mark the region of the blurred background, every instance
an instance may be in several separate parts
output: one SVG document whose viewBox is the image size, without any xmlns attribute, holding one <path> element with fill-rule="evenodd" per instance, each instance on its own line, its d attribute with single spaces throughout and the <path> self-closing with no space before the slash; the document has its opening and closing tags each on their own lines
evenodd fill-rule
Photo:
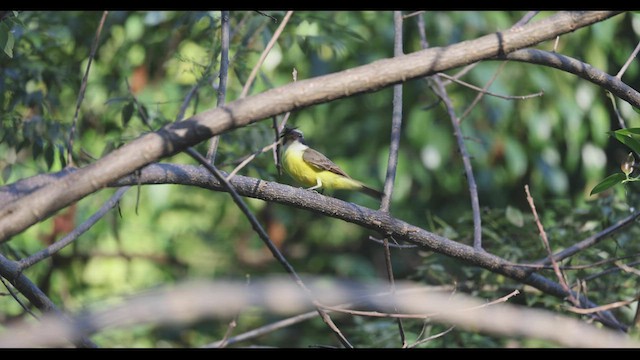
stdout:
<svg viewBox="0 0 640 360">
<path fill-rule="evenodd" d="M 544 95 L 521 100 L 485 95 L 461 123 L 476 180 L 482 212 L 484 250 L 516 262 L 532 262 L 546 255 L 526 201 L 524 185 L 528 183 L 554 250 L 562 249 L 612 224 L 635 209 L 634 185 L 618 186 L 597 196 L 589 196 L 592 187 L 616 171 L 629 150 L 606 133 L 619 128 L 612 101 L 604 90 L 587 81 L 555 69 L 517 62 L 483 61 L 459 78 L 480 88 L 495 78 L 488 91 L 505 96 Z M 28 270 L 28 274 L 60 307 L 72 312 L 117 302 L 123 297 L 152 287 L 187 279 L 242 279 L 284 273 L 227 194 L 176 185 L 154 185 L 129 190 L 117 208 L 64 251 Z M 199 88 L 186 110 L 185 118 L 216 106 L 221 46 L 221 11 L 110 11 L 104 25 L 79 114 L 73 149 L 74 164 L 84 166 L 149 130 L 139 114 L 144 113 L 153 130 L 174 121 L 185 98 L 197 83 Z M 65 153 L 78 95 L 102 12 L 24 12 L 0 21 L 0 159 L 1 185 L 38 174 L 59 171 L 67 164 Z M 391 213 L 398 218 L 467 245 L 473 242 L 473 223 L 467 182 L 449 116 L 425 78 L 404 83 L 402 136 Z M 393 56 L 393 13 L 389 11 L 296 11 L 267 57 L 249 95 L 293 82 L 292 71 L 302 80 L 366 64 Z M 386 278 L 383 248 L 368 236 L 380 236 L 355 225 L 294 208 L 253 199 L 245 199 L 298 273 L 361 280 Z M 305 108 L 292 114 L 288 123 L 303 131 L 309 145 L 324 153 L 353 177 L 382 190 L 387 167 L 392 108 L 392 88 Z M 639 42 L 640 19 L 636 13 L 626 13 L 536 46 L 576 58 L 615 76 Z M 392 249 L 395 277 L 437 285 L 454 285 L 461 291 L 491 299 L 523 286 L 505 278 L 421 249 Z M 423 17 L 429 47 L 441 47 L 510 28 L 527 13 L 523 11 L 430 11 L 413 14 L 407 11 L 404 26 L 404 53 L 421 50 L 418 18 Z M 230 62 L 226 102 L 237 99 L 251 71 L 286 12 L 231 11 L 230 16 Z M 221 339 L 229 325 L 222 321 L 204 321 L 191 326 L 158 328 L 151 326 L 101 332 L 92 338 L 103 347 L 197 347 Z M 1 251 L 14 260 L 34 253 L 74 228 L 99 208 L 115 189 L 104 189 L 1 245 Z M 274 141 L 271 119 L 222 135 L 216 161 L 222 170 L 231 171 L 243 158 Z M 397 324 L 392 320 L 337 316 L 337 323 L 356 346 L 398 346 Z M 300 347 L 323 344 L 339 345 L 318 318 L 240 344 L 240 345 Z M 550 346 L 544 343 L 500 338 L 456 330 L 421 347 Z M 634 227 L 598 247 L 570 259 L 573 266 L 639 253 Z M 592 278 L 589 289 L 594 301 L 605 303 L 636 294 L 637 278 L 619 274 Z M 239 174 L 295 185 L 286 175 L 279 176 L 270 151 L 257 157 Z M 446 88 L 460 117 L 479 92 L 452 82 Z M 237 334 L 278 319 L 259 308 L 239 315 Z M 0 327 L 27 315 L 13 298 L 0 296 Z M 525 292 L 513 301 L 558 310 L 562 301 L 533 291 Z M 407 323 L 409 339 L 444 330 L 444 326 L 417 321 Z M 614 101 L 627 127 L 640 127 L 640 117 L 625 101 Z M 359 193 L 324 193 L 377 210 L 379 203 Z M 639 89 L 638 64 L 634 59 L 621 80 Z M 602 266 L 569 272 L 569 283 L 602 272 Z M 182 153 L 163 161 L 184 164 L 196 164 Z M 623 308 L 618 315 L 627 320 L 633 317 L 633 308 Z M 551 12 L 540 12 L 533 21 L 549 16 Z M 204 155 L 209 143 L 195 147 Z M 445 72 L 454 77 L 462 68 Z"/>
</svg>

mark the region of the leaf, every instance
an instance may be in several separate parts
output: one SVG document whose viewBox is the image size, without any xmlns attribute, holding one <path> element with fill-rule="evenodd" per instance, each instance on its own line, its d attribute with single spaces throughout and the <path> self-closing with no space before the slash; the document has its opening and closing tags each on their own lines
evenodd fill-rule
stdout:
<svg viewBox="0 0 640 360">
<path fill-rule="evenodd" d="M 640 141 L 637 140 L 628 135 L 623 134 L 618 131 L 614 131 L 614 137 L 619 141 L 630 148 L 630 149 L 634 151 L 635 153 L 640 154 Z"/>
<path fill-rule="evenodd" d="M 33 159 L 35 160 L 40 157 L 43 151 L 43 147 L 42 140 L 38 138 L 36 138 L 33 143 L 32 146 L 32 151 Z"/>
<path fill-rule="evenodd" d="M 610 131 L 611 134 L 616 133 L 624 135 L 640 135 L 640 128 L 624 128 L 626 129 L 621 129 L 614 131 Z"/>
<path fill-rule="evenodd" d="M 508 221 L 512 224 L 518 227 L 522 227 L 524 224 L 524 218 L 521 211 L 518 209 L 511 206 L 507 206 L 506 210 L 505 215 Z"/>
<path fill-rule="evenodd" d="M 593 188 L 590 194 L 591 195 L 597 194 L 614 186 L 623 182 L 626 178 L 625 174 L 621 173 L 616 173 L 609 176 L 603 180 Z"/>
<path fill-rule="evenodd" d="M 57 146 L 58 150 L 58 157 L 62 168 L 66 167 L 67 163 L 66 162 L 65 150 L 63 146 L 61 145 L 59 145 Z"/>
<path fill-rule="evenodd" d="M 148 112 L 146 106 L 139 104 L 138 109 L 138 114 L 137 114 L 145 125 L 149 126 L 148 122 L 149 120 Z"/>
<path fill-rule="evenodd" d="M 46 146 L 44 150 L 44 155 L 46 164 L 48 168 L 50 171 L 53 165 L 55 152 L 54 146 L 50 144 L 46 145 Z"/>
<path fill-rule="evenodd" d="M 15 40 L 13 33 L 12 34 L 11 29 L 5 22 L 0 25 L 0 45 L 3 49 L 4 53 L 10 58 L 13 58 L 13 51 Z"/>
<path fill-rule="evenodd" d="M 2 179 L 5 184 L 8 181 L 12 171 L 12 166 L 11 164 L 7 164 L 2 170 Z"/>
<path fill-rule="evenodd" d="M 134 108 L 133 102 L 129 102 L 123 107 L 122 112 L 122 122 L 124 127 L 126 127 L 131 118 L 133 114 Z"/>
</svg>

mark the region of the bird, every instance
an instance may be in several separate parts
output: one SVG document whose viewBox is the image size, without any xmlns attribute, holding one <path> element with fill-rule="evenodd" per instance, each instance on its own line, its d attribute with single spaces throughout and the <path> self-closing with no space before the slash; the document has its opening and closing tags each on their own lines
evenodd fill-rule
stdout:
<svg viewBox="0 0 640 360">
<path fill-rule="evenodd" d="M 284 155 L 283 156 L 283 166 L 286 172 L 295 180 L 302 185 L 307 186 L 309 190 L 323 189 L 336 190 L 356 190 L 377 199 L 382 199 L 384 194 L 382 192 L 370 187 L 359 181 L 353 179 L 332 161 L 324 155 L 306 145 L 302 131 L 295 128 L 286 127 L 281 135 L 283 142 Z"/>
</svg>

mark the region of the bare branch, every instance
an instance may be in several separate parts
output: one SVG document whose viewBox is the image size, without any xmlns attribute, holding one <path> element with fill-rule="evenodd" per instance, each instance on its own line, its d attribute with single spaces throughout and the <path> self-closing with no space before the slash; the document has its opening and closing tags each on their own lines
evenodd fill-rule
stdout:
<svg viewBox="0 0 640 360">
<path fill-rule="evenodd" d="M 636 46 L 632 53 L 627 60 L 615 77 L 619 79 L 621 79 L 622 76 L 626 71 L 632 60 L 636 58 L 637 55 L 640 50 L 640 41 Z"/>
<path fill-rule="evenodd" d="M 560 261 L 574 255 L 579 252 L 595 245 L 631 224 L 640 217 L 640 210 L 619 221 L 605 229 L 575 244 L 570 247 L 559 252 L 553 255 L 553 260 Z M 535 263 L 547 265 L 551 264 L 551 260 L 549 257 L 539 260 Z"/>
<path fill-rule="evenodd" d="M 130 187 L 126 186 L 117 190 L 113 196 L 103 204 L 101 208 L 84 222 L 68 234 L 50 246 L 28 257 L 23 259 L 18 262 L 20 271 L 22 271 L 38 262 L 47 258 L 56 253 L 77 239 L 77 238 L 88 230 L 110 210 L 115 206 L 116 206 L 119 200 Z"/>
<path fill-rule="evenodd" d="M 403 84 L 398 84 L 393 87 L 391 136 L 389 148 L 388 163 L 384 187 L 384 194 L 381 200 L 380 211 L 385 212 L 389 212 L 396 174 L 397 172 L 398 155 L 400 143 L 403 109 L 403 104 L 402 100 L 403 88 Z M 403 55 L 403 19 L 401 11 L 394 11 L 394 56 L 398 57 Z M 395 293 L 395 283 L 388 237 L 383 237 L 383 243 L 384 255 L 387 275 L 390 285 L 390 292 Z M 398 317 L 397 321 L 402 349 L 408 346 L 405 333 L 401 319 Z"/>
<path fill-rule="evenodd" d="M 405 319 L 423 319 L 435 317 L 442 315 L 442 312 L 424 313 L 394 313 L 374 311 L 362 311 L 350 309 L 346 309 L 339 306 L 328 306 L 324 308 L 335 312 L 339 312 L 352 315 L 370 317 L 377 317 Z M 510 298 L 519 294 L 519 290 L 515 290 L 507 295 L 488 303 L 484 303 L 467 308 L 462 308 L 455 310 L 460 312 L 477 310 L 487 306 L 489 306 L 500 303 L 505 302 Z"/>
<path fill-rule="evenodd" d="M 229 18 L 229 11 L 221 11 L 221 55 L 218 90 L 217 103 L 216 107 L 222 107 L 225 103 L 229 64 L 230 27 Z M 215 156 L 220 139 L 218 134 L 211 139 L 209 148 L 206 157 L 211 164 L 215 163 Z"/>
<path fill-rule="evenodd" d="M 603 311 L 609 310 L 625 306 L 637 301 L 640 300 L 640 296 L 636 296 L 638 297 L 628 300 L 618 301 L 613 303 L 600 306 L 594 308 L 586 309 L 569 306 L 568 309 L 573 312 L 580 314 L 590 314 L 598 312 Z"/>
<path fill-rule="evenodd" d="M 606 73 L 588 64 L 567 56 L 556 53 L 535 49 L 521 49 L 505 55 L 496 57 L 496 59 L 505 59 L 524 62 L 552 67 L 578 76 L 599 86 L 625 101 L 636 108 L 640 108 L 640 93 L 617 78 Z"/>
<path fill-rule="evenodd" d="M 537 93 L 524 95 L 503 95 L 494 93 L 487 90 L 488 86 L 481 88 L 476 86 L 460 80 L 452 76 L 450 76 L 444 73 L 439 73 L 436 75 L 443 77 L 452 81 L 484 94 L 496 97 L 507 100 L 521 100 L 533 98 L 542 96 L 544 94 L 543 90 Z M 461 118 L 465 118 L 464 114 Z M 489 82 L 488 85 L 489 85 L 493 82 Z"/>
<path fill-rule="evenodd" d="M 274 33 L 272 37 L 267 45 L 263 51 L 258 61 L 252 70 L 248 79 L 245 84 L 239 97 L 240 98 L 246 97 L 251 86 L 259 70 L 270 51 L 273 47 L 281 34 L 292 15 L 294 11 L 287 11 L 282 21 Z"/>
<path fill-rule="evenodd" d="M 0 276 L 9 281 L 14 287 L 17 290 L 29 300 L 29 302 L 35 306 L 45 314 L 42 318 L 46 318 L 53 319 L 54 322 L 63 326 L 69 326 L 67 316 L 59 310 L 51 300 L 32 282 L 21 271 L 17 263 L 0 254 Z M 85 347 L 94 348 L 98 346 L 84 335 L 64 337 L 63 334 L 59 341 L 61 341 L 66 344 L 70 341 L 74 343 L 79 347 Z M 40 326 L 39 322 L 36 326 Z M 9 335 L 13 335 L 10 331 Z"/>
<path fill-rule="evenodd" d="M 426 76 L 459 66 L 509 53 L 616 15 L 616 12 L 597 12 L 569 13 L 561 12 L 543 20 L 525 25 L 517 31 L 507 31 L 456 44 L 443 48 L 431 48 L 396 58 L 380 60 L 370 64 L 315 78 L 299 81 L 283 86 L 203 112 L 183 121 L 170 124 L 157 131 L 148 133 L 108 154 L 99 160 L 75 172 L 61 181 L 33 192 L 20 200 L 20 204 L 12 203 L 0 208 L 0 242 L 6 241 L 35 223 L 50 216 L 57 211 L 120 178 L 158 159 L 175 154 L 214 135 L 247 125 L 291 110 L 383 88 L 407 80 Z M 467 51 L 471 46 L 478 51 Z M 636 100 L 640 103 L 640 95 Z"/>
<path fill-rule="evenodd" d="M 179 284 L 168 289 L 155 290 L 126 300 L 121 304 L 75 317 L 71 322 L 62 321 L 58 318 L 47 316 L 37 325 L 25 323 L 11 326 L 0 337 L 0 347 L 53 346 L 64 344 L 64 337 L 76 338 L 82 335 L 86 336 L 108 328 L 124 328 L 142 324 L 171 325 L 209 318 L 219 317 L 223 319 L 250 306 L 258 306 L 276 314 L 287 314 L 299 312 L 312 307 L 306 292 L 285 278 L 260 281 L 253 281 L 249 289 L 245 283 L 223 282 L 203 282 Z M 392 308 L 396 302 L 408 314 L 439 314 L 432 317 L 434 321 L 485 333 L 512 337 L 516 336 L 549 341 L 566 347 L 640 347 L 638 341 L 618 332 L 597 328 L 582 321 L 550 312 L 502 303 L 488 306 L 483 301 L 461 294 L 451 297 L 449 293 L 417 292 L 400 296 L 374 296 L 368 295 L 384 293 L 389 284 L 366 283 L 366 287 L 356 283 L 329 283 L 325 280 L 319 285 L 315 282 L 308 282 L 323 303 L 340 303 L 366 300 L 375 308 L 385 311 Z M 414 283 L 397 284 L 399 292 L 417 288 Z"/>
<path fill-rule="evenodd" d="M 550 257 L 552 266 L 560 284 L 565 290 L 569 294 L 569 298 L 571 302 L 575 304 L 579 304 L 579 301 L 571 293 L 570 289 L 566 282 L 566 280 L 557 263 L 554 259 L 552 255 L 552 251 L 545 231 L 543 226 L 540 221 L 533 199 L 530 193 L 528 185 L 525 185 L 524 189 L 526 193 L 526 197 L 532 212 L 536 224 L 538 228 L 541 239 L 546 250 Z"/>
<path fill-rule="evenodd" d="M 432 78 L 434 84 L 432 87 L 437 96 L 443 101 L 452 124 L 457 142 L 458 148 L 462 157 L 464 167 L 469 189 L 473 216 L 474 228 L 473 246 L 477 250 L 482 250 L 482 230 L 479 201 L 478 197 L 477 188 L 469 155 L 465 144 L 460 125 L 462 119 L 457 117 L 451 100 L 448 95 L 441 79 L 437 76 Z M 427 43 L 423 17 L 418 18 L 422 46 L 427 46 Z"/>
<path fill-rule="evenodd" d="M 67 164 L 73 165 L 72 151 L 79 111 L 86 91 L 89 71 L 96 52 L 100 34 L 109 11 L 103 11 L 102 17 L 101 17 L 91 49 L 84 75 L 82 80 L 75 111 L 69 136 L 67 155 Z"/>
<path fill-rule="evenodd" d="M 477 187 L 469 154 L 466 147 L 460 124 L 461 120 L 455 113 L 452 102 L 447 93 L 445 87 L 437 76 L 433 78 L 435 85 L 435 90 L 438 95 L 444 102 L 453 127 L 458 146 L 462 159 L 468 184 L 472 210 L 473 215 L 474 229 L 473 245 L 476 250 L 482 250 L 482 226 L 479 201 Z"/>
</svg>

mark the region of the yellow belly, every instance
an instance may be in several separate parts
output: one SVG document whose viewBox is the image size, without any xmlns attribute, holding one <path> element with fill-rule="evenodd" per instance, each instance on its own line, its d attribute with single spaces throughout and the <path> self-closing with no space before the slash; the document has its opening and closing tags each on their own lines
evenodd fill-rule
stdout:
<svg viewBox="0 0 640 360">
<path fill-rule="evenodd" d="M 326 170 L 320 170 L 306 163 L 302 158 L 302 152 L 296 151 L 285 151 L 283 158 L 283 165 L 286 172 L 299 183 L 307 187 L 312 187 L 317 185 L 319 180 L 322 188 L 329 189 L 335 189 L 358 190 L 363 186 L 358 181 L 342 176 Z"/>
</svg>

